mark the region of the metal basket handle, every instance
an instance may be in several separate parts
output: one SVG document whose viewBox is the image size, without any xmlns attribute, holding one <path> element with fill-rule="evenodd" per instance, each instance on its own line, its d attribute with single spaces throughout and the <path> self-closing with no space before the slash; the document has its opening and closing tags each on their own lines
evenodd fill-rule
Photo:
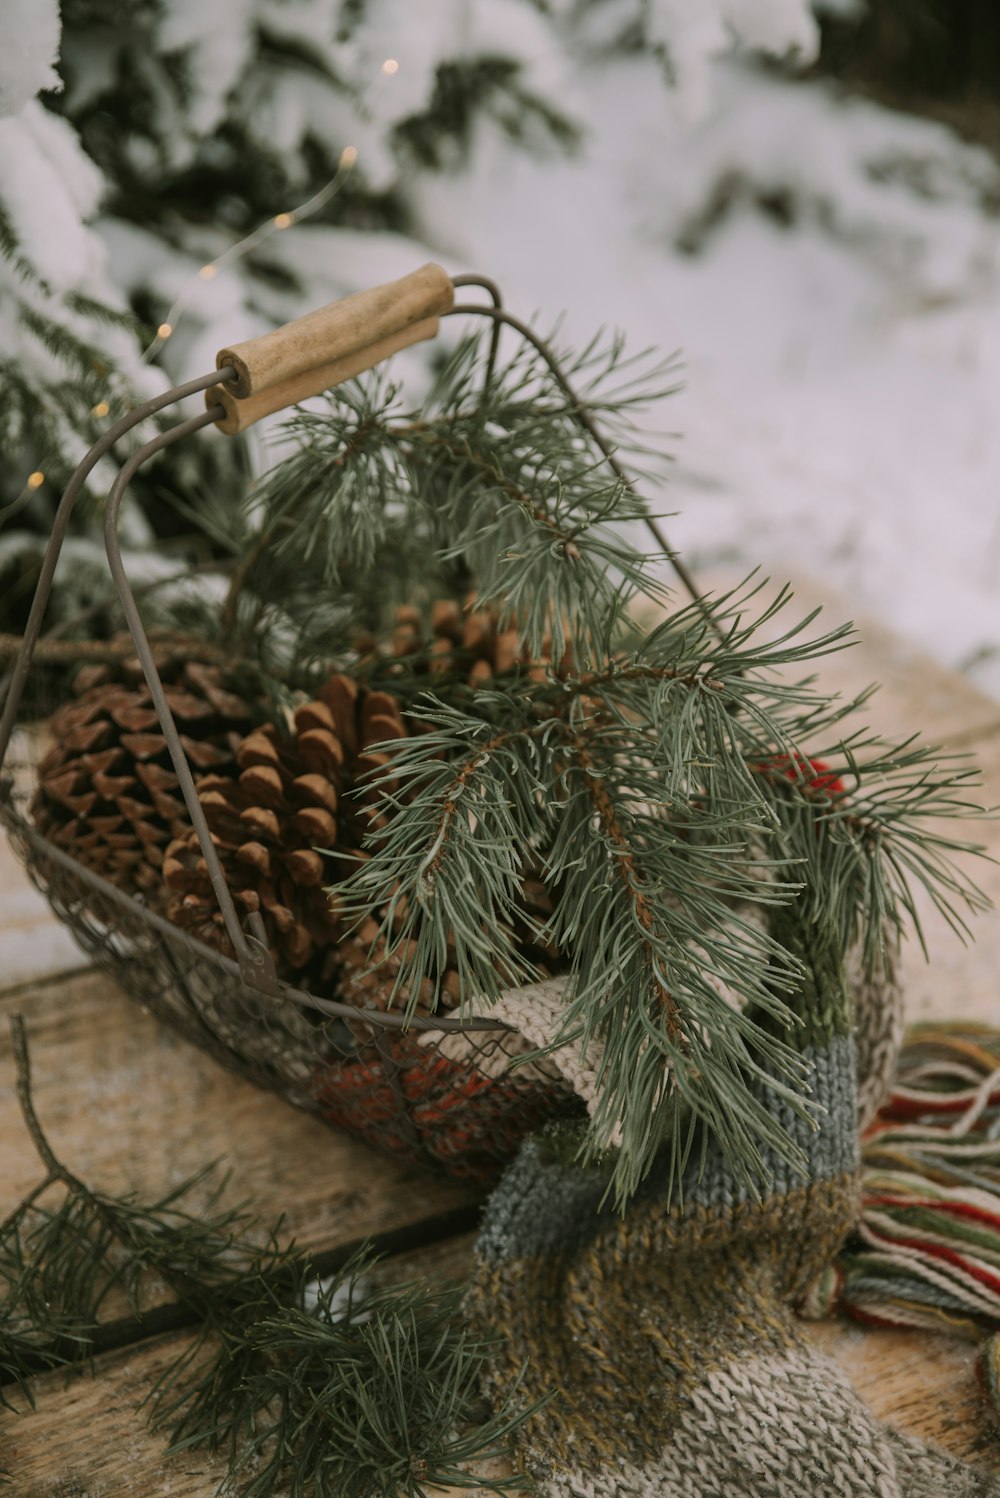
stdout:
<svg viewBox="0 0 1000 1498">
<path fill-rule="evenodd" d="M 436 335 L 443 315 L 481 315 L 493 320 L 493 333 L 485 373 L 486 385 L 492 380 L 501 326 L 509 326 L 538 351 L 579 419 L 624 485 L 632 483 L 546 343 L 531 327 L 504 310 L 498 288 L 490 279 L 472 274 L 451 277 L 439 266 L 430 263 L 400 280 L 346 297 L 260 337 L 219 351 L 216 370 L 168 391 L 123 416 L 92 447 L 75 470 L 57 509 L 18 657 L 12 671 L 0 721 L 0 763 L 2 767 L 41 630 L 58 560 L 76 501 L 94 467 L 119 438 L 152 415 L 199 391 L 206 391 L 206 411 L 156 435 L 125 462 L 111 487 L 105 515 L 105 543 L 111 573 L 238 964 L 243 982 L 278 998 L 286 990 L 278 981 L 260 917 L 248 917 L 253 936 L 242 927 L 197 794 L 192 774 L 124 566 L 118 532 L 121 503 L 132 477 L 150 457 L 212 423 L 228 434 L 240 433 L 257 420 L 351 378 L 406 347 Z M 647 517 L 646 526 L 693 598 L 703 602 L 692 577 L 673 554 L 654 519 Z M 493 305 L 453 303 L 456 288 L 476 285 L 488 293 Z M 473 1029 L 505 1029 L 505 1025 L 478 1020 Z M 437 1020 L 434 1027 L 452 1028 L 452 1021 Z"/>
</svg>

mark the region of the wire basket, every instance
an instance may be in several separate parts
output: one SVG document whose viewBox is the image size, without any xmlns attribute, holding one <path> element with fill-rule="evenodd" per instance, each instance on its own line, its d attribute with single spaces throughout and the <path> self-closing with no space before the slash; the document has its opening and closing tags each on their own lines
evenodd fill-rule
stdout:
<svg viewBox="0 0 1000 1498">
<path fill-rule="evenodd" d="M 511 327 L 535 347 L 572 403 L 580 422 L 623 482 L 626 476 L 543 339 L 504 309 L 495 283 L 478 276 L 449 277 L 437 266 L 427 266 L 397 282 L 346 298 L 269 334 L 220 352 L 217 369 L 137 407 L 108 430 L 77 467 L 58 508 L 19 655 L 9 678 L 0 728 L 0 817 L 33 882 L 96 965 L 142 1006 L 230 1068 L 382 1151 L 459 1178 L 489 1182 L 510 1158 L 519 1139 L 549 1119 L 578 1112 L 583 1105 L 549 1059 L 513 1066 L 525 1044 L 509 1027 L 489 1019 L 412 1018 L 407 1024 L 399 1013 L 363 1010 L 280 981 L 259 916 L 241 921 L 209 831 L 191 769 L 122 561 L 117 522 L 126 487 L 142 464 L 164 448 L 213 423 L 228 434 L 358 374 L 406 347 L 436 335 L 441 316 L 478 315 L 493 320 L 486 379 L 492 373 L 501 326 Z M 127 459 L 111 490 L 104 516 L 109 567 L 235 957 L 214 950 L 81 863 L 34 826 L 30 813 L 32 774 L 9 753 L 62 545 L 75 503 L 93 467 L 124 434 L 150 416 L 202 390 L 207 410 L 160 433 Z M 491 300 L 455 305 L 455 290 L 464 286 L 481 286 Z M 695 598 L 693 582 L 678 563 L 680 576 Z M 662 550 L 668 549 L 654 522 L 648 522 Z"/>
</svg>

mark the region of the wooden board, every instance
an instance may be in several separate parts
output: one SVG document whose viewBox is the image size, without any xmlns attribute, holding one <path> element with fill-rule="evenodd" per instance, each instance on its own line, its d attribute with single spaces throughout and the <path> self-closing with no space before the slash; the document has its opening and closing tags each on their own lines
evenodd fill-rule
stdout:
<svg viewBox="0 0 1000 1498">
<path fill-rule="evenodd" d="M 859 1394 L 879 1418 L 910 1435 L 921 1438 L 975 1464 L 980 1469 L 1000 1477 L 1000 1437 L 975 1374 L 976 1345 L 959 1339 L 905 1329 L 868 1329 L 837 1322 L 811 1324 L 807 1329 L 812 1342 L 839 1364 Z"/>
<path fill-rule="evenodd" d="M 987 858 L 962 861 L 964 866 L 993 904 L 992 909 L 974 917 L 970 922 L 973 940 L 964 942 L 955 936 L 921 891 L 916 901 L 927 940 L 929 960 L 925 959 L 916 941 L 911 939 L 904 952 L 901 974 L 908 1018 L 913 1021 L 931 1018 L 971 1018 L 996 1026 L 1000 1025 L 1000 819 L 976 821 L 961 833 L 983 845 Z M 965 742 L 982 774 L 982 788 L 970 794 L 987 806 L 1000 807 L 1000 732 L 988 732 L 983 736 L 973 732 Z"/>
<path fill-rule="evenodd" d="M 2 1007 L 24 1011 L 32 1034 L 38 1108 L 60 1152 L 95 1184 L 153 1192 L 183 1177 L 210 1153 L 227 1151 L 235 1165 L 232 1199 L 251 1194 L 265 1217 L 288 1207 L 302 1239 L 321 1249 L 378 1231 L 448 1232 L 455 1219 L 440 1219 L 466 1198 L 456 1187 L 404 1172 L 214 1066 L 92 975 L 7 994 Z M 166 1460 L 162 1440 L 146 1431 L 140 1405 L 156 1376 L 184 1340 L 176 1336 L 147 1343 L 140 1327 L 130 1330 L 131 1345 L 97 1359 L 94 1376 L 54 1374 L 36 1381 L 37 1411 L 2 1421 L 11 1461 L 29 1498 L 74 1493 L 84 1498 L 136 1492 L 209 1498 L 222 1468 L 201 1456 Z M 990 1432 L 973 1371 L 974 1349 L 964 1342 L 907 1332 L 867 1332 L 838 1324 L 823 1324 L 808 1331 L 840 1363 L 879 1415 L 1000 1472 L 999 1449 Z M 39 1177 L 32 1149 L 19 1125 L 8 1054 L 0 1070 L 5 1085 L 0 1100 L 0 1204 L 9 1203 Z M 461 1275 L 468 1264 L 469 1238 L 449 1245 L 448 1268 Z M 398 1272 L 414 1266 L 404 1258 Z"/>
<path fill-rule="evenodd" d="M 986 807 L 1000 807 L 1000 704 L 872 619 L 856 620 L 857 644 L 788 674 L 797 678 L 815 673 L 824 689 L 851 701 L 872 682 L 879 688 L 857 716 L 854 726 L 874 729 L 889 741 L 900 743 L 915 734 L 949 753 L 966 753 L 982 772 L 982 786 L 968 790 L 968 800 Z M 901 976 L 909 1019 L 960 1016 L 1000 1024 L 1000 862 L 966 858 L 961 864 L 994 903 L 994 909 L 971 920 L 974 941 L 963 944 L 919 890 L 917 903 L 930 957 L 927 962 L 917 940 L 911 939 L 904 949 Z M 763 630 L 774 638 L 818 607 L 822 612 L 803 636 L 811 639 L 855 617 L 849 603 L 808 579 L 796 579 L 793 600 Z M 957 835 L 982 844 L 992 859 L 1000 861 L 1000 821 L 979 819 L 955 826 Z M 717 593 L 733 587 L 741 580 L 736 573 L 722 573 L 710 580 Z"/>
<path fill-rule="evenodd" d="M 67 929 L 54 914 L 44 898 L 29 881 L 15 852 L 0 828 L 0 987 L 40 979 L 55 973 L 81 970 L 87 959 Z M 44 731 L 34 728 L 27 731 L 15 730 L 4 765 L 4 773 L 13 772 L 17 785 L 29 788 L 33 783 L 34 768 L 44 751 L 46 740 Z"/>
<path fill-rule="evenodd" d="M 56 1154 L 95 1187 L 119 1193 L 130 1189 L 148 1197 L 160 1194 L 217 1158 L 231 1174 L 223 1202 L 251 1202 L 265 1224 L 285 1214 L 284 1232 L 308 1249 L 326 1249 L 400 1231 L 441 1236 L 472 1224 L 480 1192 L 375 1155 L 371 1150 L 218 1065 L 130 1001 L 100 974 L 61 978 L 0 995 L 0 1014 L 22 1012 L 28 1032 L 36 1107 Z M 0 1034 L 0 1204 L 17 1202 L 42 1174 L 31 1141 L 22 1126 L 14 1086 L 13 1061 L 5 1022 Z"/>
<path fill-rule="evenodd" d="M 211 1498 L 226 1469 L 223 1462 L 202 1452 L 166 1457 L 164 1439 L 148 1430 L 142 1404 L 156 1380 L 188 1343 L 183 1336 L 169 1336 L 108 1354 L 96 1360 L 93 1371 L 49 1375 L 35 1381 L 36 1409 L 17 1416 L 5 1415 L 5 1459 L 18 1475 L 17 1498 L 122 1498 L 126 1495 L 167 1495 L 171 1498 Z M 877 1415 L 976 1464 L 981 1471 L 1000 1476 L 1000 1443 L 990 1427 L 974 1376 L 974 1348 L 947 1338 L 919 1337 L 907 1332 L 866 1332 L 827 1324 L 811 1329 L 816 1342 L 840 1364 Z"/>
</svg>

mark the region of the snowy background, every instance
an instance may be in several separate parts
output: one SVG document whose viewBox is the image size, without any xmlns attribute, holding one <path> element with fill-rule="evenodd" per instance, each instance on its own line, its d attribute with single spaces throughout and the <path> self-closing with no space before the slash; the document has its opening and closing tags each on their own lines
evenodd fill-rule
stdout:
<svg viewBox="0 0 1000 1498">
<path fill-rule="evenodd" d="M 840 101 L 822 84 L 787 83 L 720 65 L 706 115 L 694 125 L 679 122 L 652 59 L 620 60 L 586 80 L 588 145 L 574 165 L 534 164 L 502 148 L 463 180 L 435 183 L 427 196 L 426 230 L 460 262 L 491 268 L 520 307 L 567 309 L 567 331 L 582 339 L 600 319 L 625 329 L 632 347 L 651 343 L 683 353 L 684 388 L 663 411 L 676 459 L 664 507 L 681 512 L 667 527 L 671 541 L 697 566 L 721 562 L 809 571 L 836 584 L 858 610 L 874 612 L 1000 697 L 1000 230 L 997 165 L 983 152 L 961 147 L 945 128 L 908 119 L 859 101 Z M 781 223 L 763 202 L 791 202 L 792 223 Z M 912 192 L 907 165 L 926 173 L 927 195 Z"/>
<path fill-rule="evenodd" d="M 239 237 L 225 223 L 180 225 L 168 238 L 108 209 L 100 173 L 78 144 L 71 125 L 31 96 L 50 85 L 58 28 L 53 0 L 4 0 L 0 28 L 0 198 L 50 289 L 81 288 L 135 306 L 143 297 L 161 318 L 182 297 L 172 337 L 145 366 L 123 332 L 108 333 L 125 374 L 146 390 L 211 368 L 215 349 L 346 291 L 403 273 L 431 255 L 453 271 L 477 269 L 498 279 L 513 310 L 538 313 L 543 328 L 564 311 L 567 336 L 585 341 L 600 323 L 623 329 L 631 346 L 681 351 L 684 385 L 661 411 L 674 462 L 658 508 L 673 513 L 667 533 L 696 568 L 721 563 L 816 575 L 1000 697 L 1000 167 L 986 148 L 965 144 L 947 127 L 887 109 L 795 68 L 813 58 L 819 33 L 808 0 L 499 0 L 368 0 L 348 35 L 337 28 L 340 0 L 234 0 L 226 6 L 170 0 L 150 9 L 148 44 L 186 67 L 185 113 L 169 120 L 174 170 L 195 159 L 238 108 L 244 124 L 292 160 L 311 134 L 358 151 L 356 175 L 373 194 L 391 192 L 407 233 L 340 227 L 334 210 L 270 239 L 269 261 L 296 276 L 294 292 L 258 274 L 251 255 L 198 285 L 197 269 Z M 524 140 L 487 112 L 436 170 L 399 156 L 396 128 L 428 104 L 442 57 L 511 56 L 529 90 L 554 102 L 580 133 L 575 150 Z M 114 77 L 118 39 L 62 56 L 69 116 Z M 348 94 L 317 81 L 317 68 L 263 72 L 255 57 L 254 27 L 266 24 L 354 85 Z M 0 340 L 27 360 L 42 358 L 11 311 L 25 286 L 0 263 Z M 143 171 L 163 165 L 148 137 L 128 146 Z"/>
</svg>

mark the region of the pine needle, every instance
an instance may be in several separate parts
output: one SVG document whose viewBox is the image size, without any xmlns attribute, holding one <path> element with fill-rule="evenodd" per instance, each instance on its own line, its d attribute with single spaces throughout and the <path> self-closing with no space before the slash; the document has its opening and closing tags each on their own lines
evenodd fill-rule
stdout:
<svg viewBox="0 0 1000 1498">
<path fill-rule="evenodd" d="M 510 1455 L 510 1434 L 536 1410 L 518 1404 L 516 1389 L 500 1410 L 485 1409 L 478 1390 L 489 1346 L 463 1330 L 457 1289 L 423 1280 L 399 1284 L 380 1283 L 376 1254 L 362 1246 L 336 1274 L 321 1281 L 309 1255 L 281 1241 L 280 1221 L 267 1233 L 245 1208 L 218 1205 L 225 1183 L 210 1165 L 154 1202 L 93 1191 L 53 1154 L 34 1108 L 24 1022 L 15 1015 L 11 1027 L 22 1113 L 46 1175 L 0 1226 L 0 1404 L 16 1413 L 13 1389 L 30 1405 L 35 1374 L 89 1359 L 99 1346 L 103 1314 L 113 1291 L 124 1292 L 140 1328 L 140 1290 L 152 1275 L 166 1283 L 176 1304 L 178 1323 L 194 1327 L 194 1337 L 164 1370 L 146 1397 L 151 1427 L 165 1435 L 170 1453 L 202 1448 L 226 1456 L 226 1474 L 217 1492 L 255 1498 L 288 1493 L 294 1498 L 364 1498 L 370 1494 L 421 1498 L 432 1486 L 473 1484 L 477 1465 Z M 525 1485 L 523 1475 L 494 1481 L 496 1492 Z"/>
</svg>

